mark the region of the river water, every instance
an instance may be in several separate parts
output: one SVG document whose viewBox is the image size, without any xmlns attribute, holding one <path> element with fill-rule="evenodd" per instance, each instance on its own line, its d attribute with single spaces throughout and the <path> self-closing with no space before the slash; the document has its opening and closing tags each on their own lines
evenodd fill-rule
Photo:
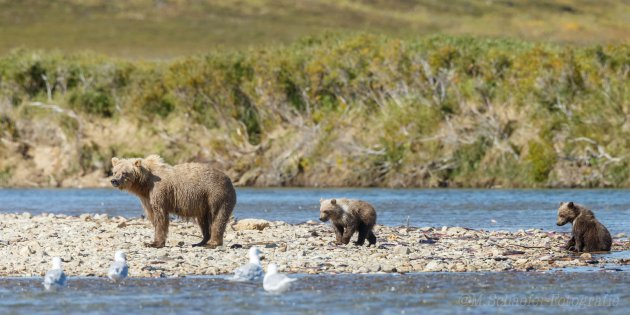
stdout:
<svg viewBox="0 0 630 315">
<path fill-rule="evenodd" d="M 394 226 L 409 224 L 413 226 L 460 226 L 478 229 L 501 230 L 514 230 L 534 228 L 549 230 L 570 231 L 570 226 L 559 227 L 555 226 L 557 209 L 560 201 L 575 201 L 593 209 L 596 215 L 613 234 L 624 232 L 630 234 L 630 190 L 562 190 L 558 189 L 536 190 L 433 189 L 258 189 L 242 188 L 237 190 L 238 203 L 233 215 L 237 218 L 257 218 L 295 223 L 319 219 L 319 198 L 345 197 L 362 199 L 372 203 L 377 208 L 379 224 Z M 0 189 L 0 212 L 58 213 L 73 215 L 85 213 L 106 213 L 112 216 L 137 217 L 143 214 L 139 200 L 133 195 L 114 189 Z"/>
<path fill-rule="evenodd" d="M 138 313 L 157 314 L 406 314 L 446 314 L 469 313 L 478 314 L 499 313 L 574 314 L 579 313 L 626 314 L 630 305 L 630 272 L 559 272 L 537 273 L 516 272 L 509 273 L 437 273 L 394 275 L 297 275 L 292 290 L 282 295 L 273 295 L 265 292 L 260 283 L 233 283 L 218 277 L 163 279 L 131 279 L 121 285 L 113 284 L 101 279 L 88 278 L 70 279 L 66 288 L 55 292 L 43 291 L 40 279 L 0 279 L 0 309 L 1 313 L 46 314 L 72 313 L 79 314 L 134 314 Z"/>
<path fill-rule="evenodd" d="M 390 275 L 291 275 L 299 278 L 291 291 L 281 295 L 271 295 L 264 292 L 260 283 L 231 283 L 220 277 L 195 277 L 164 279 L 132 279 L 119 286 L 98 278 L 71 278 L 66 288 L 56 292 L 44 292 L 40 278 L 0 278 L 0 314 L 48 314 L 69 313 L 92 314 L 155 313 L 164 314 L 295 314 L 413 314 L 425 312 L 435 314 L 470 313 L 476 314 L 505 313 L 574 314 L 578 312 L 609 314 L 626 314 L 630 306 L 630 269 L 590 267 L 548 272 L 433 273 Z M 446 190 L 340 189 L 244 189 L 238 189 L 238 204 L 233 214 L 238 218 L 258 218 L 296 223 L 318 219 L 319 198 L 342 197 L 359 198 L 373 203 L 378 210 L 378 223 L 386 225 L 440 226 L 460 226 L 478 229 L 509 230 L 540 228 L 547 230 L 570 231 L 570 225 L 558 227 L 554 224 L 558 202 L 571 200 L 590 207 L 613 234 L 624 232 L 630 234 L 630 192 L 623 190 Z M 0 213 L 61 213 L 71 215 L 86 213 L 106 213 L 113 216 L 138 217 L 143 212 L 136 197 L 114 189 L 0 189 Z"/>
</svg>

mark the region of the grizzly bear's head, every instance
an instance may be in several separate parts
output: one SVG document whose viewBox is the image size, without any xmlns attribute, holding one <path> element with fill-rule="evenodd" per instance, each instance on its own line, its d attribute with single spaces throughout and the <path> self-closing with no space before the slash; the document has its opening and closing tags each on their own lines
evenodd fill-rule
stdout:
<svg viewBox="0 0 630 315">
<path fill-rule="evenodd" d="M 142 165 L 142 159 L 138 158 L 130 159 L 120 159 L 114 156 L 111 161 L 112 163 L 112 177 L 111 182 L 112 186 L 121 189 L 121 190 L 127 188 L 132 183 L 133 183 L 140 174 Z"/>
<path fill-rule="evenodd" d="M 115 157 L 112 158 L 112 174 L 111 185 L 122 190 L 130 188 L 134 183 L 138 183 L 147 177 L 147 176 L 155 166 L 163 164 L 162 159 L 156 155 L 152 155 L 143 159 L 141 158 L 137 158 L 123 159 Z"/>
<path fill-rule="evenodd" d="M 558 210 L 557 225 L 560 226 L 567 224 L 565 223 L 573 222 L 575 218 L 579 215 L 579 210 L 578 206 L 573 203 L 575 202 L 561 202 Z"/>
<path fill-rule="evenodd" d="M 341 219 L 341 217 L 343 214 L 343 208 L 338 204 L 336 199 L 320 199 L 320 220 L 323 222 L 330 220 L 336 221 Z"/>
</svg>

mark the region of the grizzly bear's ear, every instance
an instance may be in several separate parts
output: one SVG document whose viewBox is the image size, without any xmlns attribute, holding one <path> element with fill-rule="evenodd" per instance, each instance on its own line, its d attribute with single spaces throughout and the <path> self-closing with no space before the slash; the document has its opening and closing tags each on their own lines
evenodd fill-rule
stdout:
<svg viewBox="0 0 630 315">
<path fill-rule="evenodd" d="M 138 159 L 134 162 L 134 166 L 139 167 L 141 167 L 142 163 L 142 159 Z"/>
<path fill-rule="evenodd" d="M 116 157 L 112 157 L 111 162 L 112 162 L 112 166 L 116 166 L 120 161 L 121 160 Z"/>
<path fill-rule="evenodd" d="M 561 206 L 565 203 L 561 201 L 559 204 L 559 206 Z"/>
<path fill-rule="evenodd" d="M 572 201 L 568 203 L 568 207 L 571 209 L 575 209 L 575 206 L 573 202 Z"/>
<path fill-rule="evenodd" d="M 324 199 L 320 197 L 320 205 L 324 200 Z"/>
<path fill-rule="evenodd" d="M 331 202 L 332 205 L 336 205 L 336 199 L 332 199 Z"/>
</svg>

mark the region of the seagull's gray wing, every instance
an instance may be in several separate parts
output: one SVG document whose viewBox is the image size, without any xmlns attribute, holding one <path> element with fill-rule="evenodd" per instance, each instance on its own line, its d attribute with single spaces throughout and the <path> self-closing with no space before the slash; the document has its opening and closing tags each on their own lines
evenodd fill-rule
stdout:
<svg viewBox="0 0 630 315">
<path fill-rule="evenodd" d="M 112 264 L 109 269 L 108 273 L 108 277 L 113 280 L 118 280 L 126 278 L 128 275 L 128 265 L 124 262 L 117 261 L 117 262 L 112 263 Z"/>
<path fill-rule="evenodd" d="M 261 266 L 256 264 L 248 263 L 238 268 L 234 272 L 234 276 L 229 280 L 236 281 L 253 281 L 261 279 L 263 276 L 263 271 Z"/>
<path fill-rule="evenodd" d="M 65 284 L 66 280 L 66 276 L 62 269 L 52 269 L 47 272 L 44 278 L 44 283 L 46 287 L 49 287 L 54 285 L 59 286 L 61 286 Z"/>
</svg>

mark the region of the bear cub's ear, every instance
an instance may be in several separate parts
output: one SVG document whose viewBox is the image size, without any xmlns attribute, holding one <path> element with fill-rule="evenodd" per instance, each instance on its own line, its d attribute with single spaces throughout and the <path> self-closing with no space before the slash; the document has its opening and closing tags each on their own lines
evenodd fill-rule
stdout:
<svg viewBox="0 0 630 315">
<path fill-rule="evenodd" d="M 572 201 L 568 203 L 568 207 L 572 209 L 575 209 L 574 201 L 573 203 Z"/>
<path fill-rule="evenodd" d="M 332 199 L 331 202 L 332 205 L 336 205 L 336 199 Z"/>
<path fill-rule="evenodd" d="M 134 162 L 134 166 L 139 167 L 141 167 L 142 163 L 142 159 L 138 159 Z"/>
<path fill-rule="evenodd" d="M 112 162 L 112 166 L 116 166 L 120 161 L 121 160 L 116 157 L 112 157 L 111 162 Z"/>
</svg>

